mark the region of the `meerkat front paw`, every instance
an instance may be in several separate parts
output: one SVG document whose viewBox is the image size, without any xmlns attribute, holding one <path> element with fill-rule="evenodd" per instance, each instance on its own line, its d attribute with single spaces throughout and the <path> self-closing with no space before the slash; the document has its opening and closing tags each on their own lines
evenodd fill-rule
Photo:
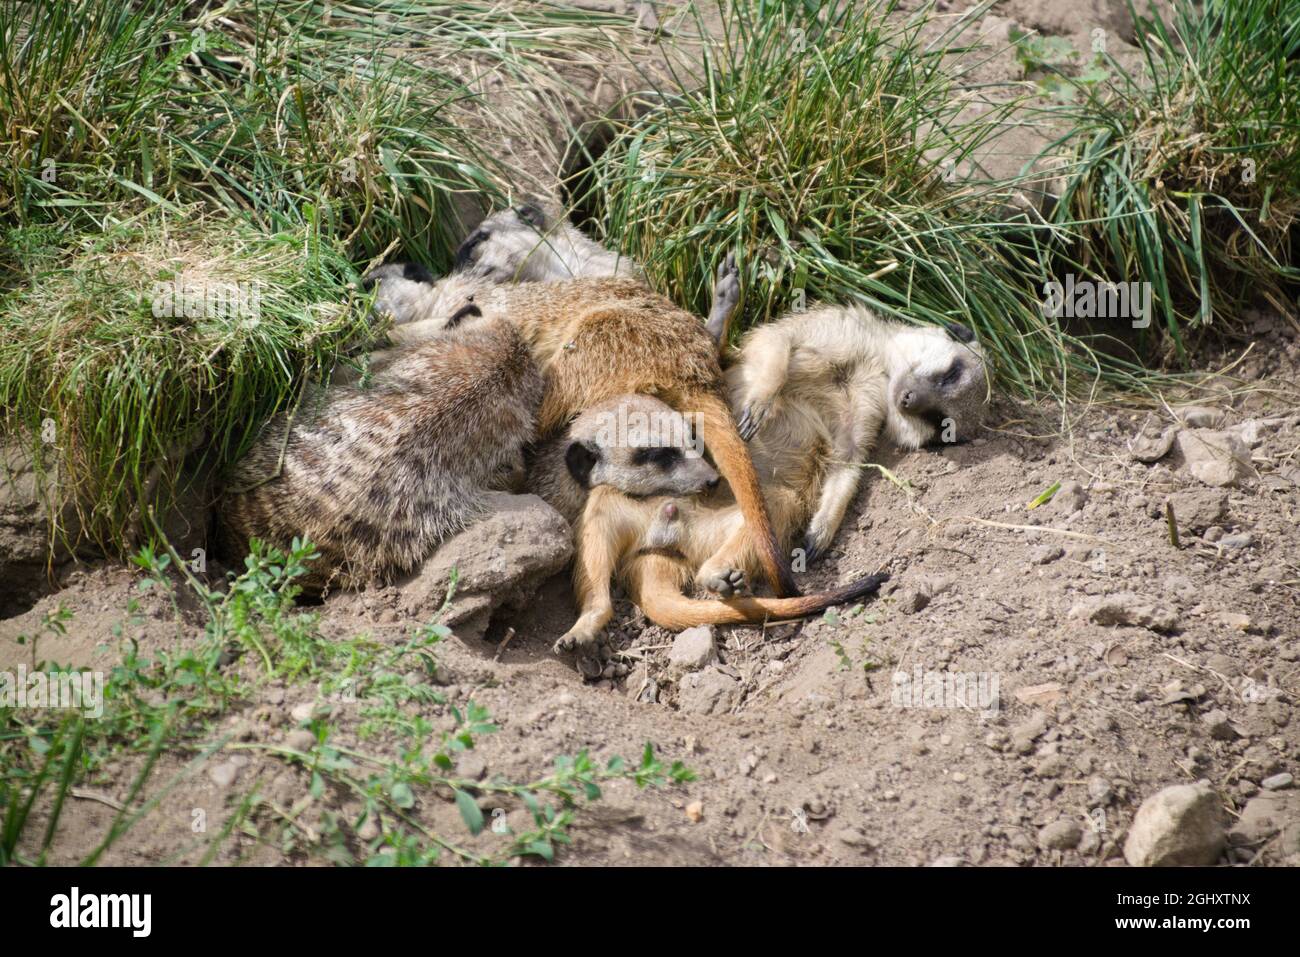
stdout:
<svg viewBox="0 0 1300 957">
<path fill-rule="evenodd" d="M 806 533 L 803 544 L 804 560 L 808 566 L 823 557 L 831 542 L 833 534 L 824 529 L 813 526 Z"/>
<path fill-rule="evenodd" d="M 729 598 L 742 593 L 747 589 L 747 580 L 743 570 L 736 568 L 724 568 L 713 572 L 702 570 L 699 580 L 701 586 L 723 598 Z"/>
<path fill-rule="evenodd" d="M 737 429 L 743 441 L 748 441 L 756 435 L 772 406 L 772 398 L 755 398 L 746 401 L 742 406 L 741 412 L 737 422 Z"/>
<path fill-rule="evenodd" d="M 554 643 L 553 652 L 558 655 L 572 652 L 575 656 L 575 663 L 579 671 L 587 678 L 595 678 L 601 674 L 609 651 L 601 640 L 601 629 L 592 627 L 580 619 L 574 626 Z"/>
</svg>

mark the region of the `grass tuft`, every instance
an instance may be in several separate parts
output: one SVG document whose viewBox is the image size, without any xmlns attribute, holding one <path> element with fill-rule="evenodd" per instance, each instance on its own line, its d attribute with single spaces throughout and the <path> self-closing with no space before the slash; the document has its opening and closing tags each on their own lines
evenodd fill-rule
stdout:
<svg viewBox="0 0 1300 957">
<path fill-rule="evenodd" d="M 47 248 L 25 261 L 26 284 L 0 300 L 0 431 L 21 440 L 44 479 L 51 515 L 72 507 L 83 532 L 98 545 L 118 551 L 133 540 L 151 509 L 161 516 L 173 500 L 185 464 L 193 475 L 233 462 L 248 447 L 261 421 L 292 404 L 303 381 L 326 375 L 345 350 L 366 340 L 370 331 L 356 291 L 356 273 L 340 249 L 310 228 L 268 235 L 245 224 L 188 210 L 185 215 L 151 214 L 117 225 L 71 249 Z"/>
<path fill-rule="evenodd" d="M 1147 359 L 1186 358 L 1187 339 L 1216 324 L 1230 328 L 1236 314 L 1258 296 L 1285 313 L 1293 308 L 1286 288 L 1300 279 L 1291 243 L 1300 214 L 1300 24 L 1290 0 L 1207 0 L 1202 5 L 1177 0 L 1168 19 L 1135 17 L 1142 69 L 1127 70 L 1111 56 L 1103 57 L 1110 76 L 1105 82 L 1074 83 L 1080 95 L 1058 113 L 1071 124 L 1066 186 L 1053 218 L 1072 241 L 1081 268 L 1128 282 L 1150 282 L 1159 319 L 1140 344 Z"/>
</svg>

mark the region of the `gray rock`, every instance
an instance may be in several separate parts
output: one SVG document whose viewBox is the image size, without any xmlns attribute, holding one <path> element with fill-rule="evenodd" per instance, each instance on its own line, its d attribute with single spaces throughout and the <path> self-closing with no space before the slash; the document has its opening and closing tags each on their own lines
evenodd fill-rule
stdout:
<svg viewBox="0 0 1300 957">
<path fill-rule="evenodd" d="M 696 671 L 716 661 L 717 655 L 714 631 L 711 626 L 703 625 L 684 630 L 676 636 L 669 654 L 670 669 L 678 673 Z"/>
<path fill-rule="evenodd" d="M 1033 750 L 1035 740 L 1047 730 L 1048 721 L 1045 713 L 1039 711 L 1025 721 L 1013 728 L 1010 734 L 1012 748 L 1018 753 L 1025 754 Z"/>
<path fill-rule="evenodd" d="M 306 729 L 299 729 L 292 732 L 285 738 L 284 746 L 291 749 L 303 752 L 310 751 L 316 743 L 316 736 Z"/>
<path fill-rule="evenodd" d="M 1030 552 L 1028 560 L 1031 564 L 1040 565 L 1050 564 L 1064 556 L 1065 552 L 1061 546 L 1045 545 L 1035 549 Z"/>
<path fill-rule="evenodd" d="M 1209 407 L 1195 406 L 1190 406 L 1176 410 L 1183 424 L 1190 428 L 1199 428 L 1210 429 L 1217 428 L 1225 422 L 1225 413 L 1221 410 Z"/>
<path fill-rule="evenodd" d="M 1175 493 L 1167 497 L 1166 502 L 1173 507 L 1176 522 L 1181 533 L 1193 532 L 1198 533 L 1218 524 L 1228 517 L 1228 493 L 1209 489 L 1193 489 Z"/>
<path fill-rule="evenodd" d="M 1223 741 L 1230 741 L 1240 736 L 1225 712 L 1216 709 L 1201 716 L 1201 720 L 1212 738 Z"/>
<path fill-rule="evenodd" d="M 1053 511 L 1062 514 L 1071 514 L 1084 508 L 1088 500 L 1087 492 L 1079 482 L 1071 480 L 1062 483 L 1050 502 L 1050 506 Z"/>
<path fill-rule="evenodd" d="M 1136 438 L 1130 444 L 1130 455 L 1136 461 L 1149 464 L 1155 462 L 1164 457 L 1170 452 L 1180 429 L 1168 429 L 1158 437 L 1152 437 L 1143 435 Z"/>
<path fill-rule="evenodd" d="M 1254 473 L 1249 449 L 1237 435 L 1225 432 L 1202 429 L 1180 431 L 1174 443 L 1185 467 L 1193 476 L 1205 484 L 1217 487 L 1233 486 Z"/>
<path fill-rule="evenodd" d="M 1259 785 L 1264 789 L 1270 791 L 1279 791 L 1290 787 L 1294 781 L 1293 775 L 1287 772 L 1283 772 L 1263 779 Z"/>
<path fill-rule="evenodd" d="M 1253 535 L 1249 533 L 1237 533 L 1230 535 L 1225 535 L 1220 539 L 1219 544 L 1224 547 L 1235 550 L 1245 548 L 1254 544 L 1255 540 Z"/>
<path fill-rule="evenodd" d="M 523 607 L 545 580 L 563 569 L 572 555 L 572 532 L 561 515 L 535 495 L 487 494 L 489 512 L 470 527 L 445 541 L 412 575 L 397 583 L 400 609 L 409 616 L 424 617 L 438 610 L 444 604 L 453 568 L 458 576 L 455 594 L 442 623 L 463 626 L 457 630 L 461 635 L 485 628 L 492 613 L 500 607 Z"/>
<path fill-rule="evenodd" d="M 1300 792 L 1288 791 L 1264 792 L 1248 801 L 1238 819 L 1232 825 L 1228 833 L 1228 840 L 1233 846 L 1256 848 L 1261 847 L 1276 835 L 1281 835 L 1278 841 L 1279 851 L 1282 855 L 1300 852 Z"/>
<path fill-rule="evenodd" d="M 240 765 L 233 761 L 227 761 L 208 768 L 208 774 L 210 778 L 218 787 L 225 788 L 232 786 L 239 774 Z"/>
<path fill-rule="evenodd" d="M 728 713 L 739 702 L 741 683 L 713 667 L 702 670 L 685 675 L 680 682 L 678 699 L 679 707 L 684 711 L 704 715 Z"/>
<path fill-rule="evenodd" d="M 1078 846 L 1083 836 L 1083 830 L 1078 823 L 1067 820 L 1060 820 L 1046 826 L 1041 829 L 1038 834 L 1038 843 L 1042 848 L 1064 850 L 1074 848 Z"/>
<path fill-rule="evenodd" d="M 1095 776 L 1088 780 L 1087 787 L 1088 803 L 1089 807 L 1103 807 L 1109 803 L 1113 795 L 1113 789 L 1111 784 L 1105 777 Z"/>
<path fill-rule="evenodd" d="M 1071 608 L 1068 614 L 1069 618 L 1082 619 L 1104 626 L 1124 625 L 1144 627 L 1159 632 L 1171 631 L 1178 627 L 1179 620 L 1178 615 L 1166 605 L 1130 592 L 1120 592 L 1110 595 L 1092 597 L 1079 602 Z"/>
<path fill-rule="evenodd" d="M 1220 801 L 1214 790 L 1205 782 L 1168 787 L 1147 798 L 1139 808 L 1131 826 L 1124 847 L 1124 857 L 1131 866 L 1203 866 L 1216 863 L 1224 847 L 1225 839 Z"/>
</svg>

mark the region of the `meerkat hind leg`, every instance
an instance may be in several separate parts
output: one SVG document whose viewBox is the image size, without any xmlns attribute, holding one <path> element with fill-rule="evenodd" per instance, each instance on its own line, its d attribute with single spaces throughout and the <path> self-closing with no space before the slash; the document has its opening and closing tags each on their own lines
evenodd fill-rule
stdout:
<svg viewBox="0 0 1300 957">
<path fill-rule="evenodd" d="M 740 279 L 734 253 L 729 253 L 719 266 L 713 290 L 713 303 L 706 325 L 708 332 L 720 347 L 724 346 L 731 321 L 740 304 L 741 294 Z"/>
</svg>

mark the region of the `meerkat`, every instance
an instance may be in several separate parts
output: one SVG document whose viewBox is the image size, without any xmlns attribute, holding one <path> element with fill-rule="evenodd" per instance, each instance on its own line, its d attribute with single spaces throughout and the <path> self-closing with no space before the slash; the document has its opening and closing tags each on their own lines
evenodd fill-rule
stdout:
<svg viewBox="0 0 1300 957">
<path fill-rule="evenodd" d="M 482 514 L 484 490 L 517 490 L 522 478 L 524 446 L 534 438 L 535 416 L 544 388 L 542 376 L 518 330 L 504 319 L 485 317 L 473 306 L 459 310 L 438 334 L 408 348 L 391 351 L 367 388 L 334 385 L 306 396 L 294 416 L 283 414 L 272 420 L 231 473 L 219 512 L 223 540 L 231 549 L 244 550 L 253 536 L 282 547 L 299 535 L 310 539 L 320 551 L 306 584 L 315 591 L 388 579 L 412 569 L 449 535 L 466 527 Z"/>
<path fill-rule="evenodd" d="M 748 332 L 727 372 L 728 386 L 742 436 L 748 440 L 775 525 L 785 531 L 806 528 L 803 545 L 806 560 L 812 561 L 828 548 L 858 488 L 866 457 L 880 437 L 905 451 L 936 441 L 963 442 L 978 432 L 990 397 L 984 355 L 972 332 L 961 324 L 919 327 L 882 319 L 863 306 L 822 306 L 786 317 Z M 705 587 L 724 595 L 732 593 L 738 568 L 752 574 L 757 568 L 743 525 L 734 521 L 734 533 L 726 545 L 701 565 L 698 578 Z"/>
<path fill-rule="evenodd" d="M 719 507 L 705 494 L 717 486 L 717 475 L 702 458 L 688 421 L 656 399 L 630 394 L 599 403 L 577 417 L 564 435 L 541 447 L 530 470 L 529 488 L 562 513 L 575 527 L 575 596 L 582 612 L 573 627 L 554 644 L 555 653 L 576 650 L 579 669 L 588 673 L 599 659 L 599 637 L 613 615 L 612 582 L 618 579 L 652 622 L 672 629 L 707 623 L 732 624 L 800 618 L 873 593 L 887 576 L 873 575 L 825 594 L 794 598 L 733 598 L 720 601 L 691 599 L 682 592 L 694 578 L 695 569 L 726 542 L 743 518 L 734 502 Z"/>
<path fill-rule="evenodd" d="M 535 204 L 523 204 L 496 212 L 486 218 L 466 239 L 457 251 L 455 271 L 501 283 L 508 282 L 550 281 L 579 278 L 624 278 L 645 281 L 644 271 L 634 260 L 601 246 L 562 217 L 551 215 Z"/>
</svg>

